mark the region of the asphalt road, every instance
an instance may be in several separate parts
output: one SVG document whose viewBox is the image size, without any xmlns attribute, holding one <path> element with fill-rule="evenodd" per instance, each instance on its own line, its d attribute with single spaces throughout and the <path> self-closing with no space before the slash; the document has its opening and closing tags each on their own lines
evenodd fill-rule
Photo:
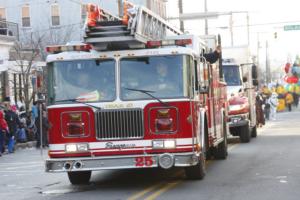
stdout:
<svg viewBox="0 0 300 200">
<path fill-rule="evenodd" d="M 13 154 L 8 154 L 0 157 L 0 200 L 32 200 L 49 199 L 53 200 L 82 199 L 113 200 L 126 199 L 131 200 L 142 199 L 181 200 L 185 199 L 210 200 L 291 200 L 300 198 L 300 122 L 300 111 L 294 111 L 290 113 L 279 113 L 276 121 L 268 122 L 266 126 L 259 129 L 257 138 L 251 140 L 249 144 L 232 143 L 229 147 L 229 155 L 227 160 L 213 161 L 207 161 L 207 175 L 203 181 L 190 181 L 185 179 L 183 170 L 177 169 L 167 171 L 155 169 L 151 170 L 126 170 L 93 172 L 90 185 L 80 186 L 71 186 L 66 174 L 51 174 L 45 173 L 43 160 L 47 155 L 46 150 L 43 155 L 37 149 L 22 149 Z"/>
</svg>

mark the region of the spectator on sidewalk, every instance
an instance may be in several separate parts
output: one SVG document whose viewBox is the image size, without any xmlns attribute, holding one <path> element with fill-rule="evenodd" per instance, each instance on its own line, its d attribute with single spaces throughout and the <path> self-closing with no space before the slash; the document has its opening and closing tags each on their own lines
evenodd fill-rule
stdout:
<svg viewBox="0 0 300 200">
<path fill-rule="evenodd" d="M 0 157 L 5 150 L 5 139 L 4 139 L 6 134 L 8 133 L 8 127 L 7 123 L 4 118 L 4 114 L 2 110 L 0 110 Z"/>
<path fill-rule="evenodd" d="M 14 111 L 12 106 L 8 105 L 6 110 L 5 111 L 5 119 L 8 125 L 9 130 L 9 134 L 7 136 L 8 149 L 9 153 L 13 153 L 14 149 L 15 140 L 17 133 L 18 128 L 20 123 L 18 116 Z"/>
<path fill-rule="evenodd" d="M 292 105 L 294 101 L 293 96 L 290 92 L 288 92 L 285 98 L 286 104 L 288 108 L 289 112 L 293 111 L 292 110 Z"/>
<path fill-rule="evenodd" d="M 36 120 L 39 114 L 38 113 L 38 108 L 37 101 L 34 101 L 31 109 L 31 116 L 33 121 L 37 121 Z"/>
<path fill-rule="evenodd" d="M 264 110 L 265 120 L 269 120 L 270 118 L 270 101 L 269 103 L 270 96 L 269 98 L 268 96 L 264 98 Z"/>
<path fill-rule="evenodd" d="M 256 108 L 256 117 L 257 123 L 256 123 L 258 127 L 262 127 L 262 125 L 265 125 L 265 119 L 263 109 L 264 104 L 263 97 L 258 93 L 256 97 L 256 104 L 255 102 Z"/>
<path fill-rule="evenodd" d="M 278 96 L 276 92 L 272 92 L 272 94 L 269 99 L 270 109 L 271 113 L 270 114 L 271 120 L 276 120 L 276 116 L 278 103 L 278 98 L 277 98 Z"/>
</svg>

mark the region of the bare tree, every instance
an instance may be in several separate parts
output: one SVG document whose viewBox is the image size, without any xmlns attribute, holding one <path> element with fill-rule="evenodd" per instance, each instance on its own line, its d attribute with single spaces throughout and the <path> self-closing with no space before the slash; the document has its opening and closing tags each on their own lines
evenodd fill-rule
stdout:
<svg viewBox="0 0 300 200">
<path fill-rule="evenodd" d="M 72 24 L 67 26 L 56 28 L 51 28 L 46 31 L 44 31 L 36 32 L 35 35 L 36 38 L 43 38 L 43 39 L 39 44 L 40 51 L 42 59 L 45 60 L 47 55 L 47 54 L 45 51 L 46 46 L 52 45 L 56 45 L 65 44 L 68 42 L 70 42 L 71 38 L 74 36 L 74 32 L 76 32 L 76 29 L 80 29 L 80 25 L 78 24 Z"/>
<path fill-rule="evenodd" d="M 10 60 L 15 61 L 16 65 L 14 69 L 16 73 L 21 73 L 21 80 L 23 87 L 21 88 L 22 92 L 24 98 L 25 108 L 28 113 L 30 105 L 35 96 L 37 92 L 34 88 L 31 91 L 31 82 L 33 74 L 33 67 L 37 61 L 45 61 L 47 54 L 45 51 L 47 45 L 53 45 L 66 44 L 72 37 L 75 29 L 79 28 L 79 25 L 75 24 L 73 25 L 69 25 L 62 28 L 56 28 L 45 30 L 33 32 L 23 32 L 21 40 L 15 43 L 14 47 L 11 50 Z"/>
<path fill-rule="evenodd" d="M 35 90 L 30 91 L 31 86 L 31 82 L 32 70 L 35 62 L 41 60 L 40 53 L 40 45 L 44 37 L 40 37 L 36 38 L 33 33 L 31 33 L 27 35 L 25 42 L 16 42 L 11 51 L 10 59 L 14 61 L 15 61 L 15 66 L 14 70 L 18 73 L 20 73 L 22 78 L 21 79 L 23 87 L 22 86 L 22 91 L 24 99 L 25 107 L 26 111 L 29 111 L 30 104 L 35 96 L 36 92 Z"/>
</svg>

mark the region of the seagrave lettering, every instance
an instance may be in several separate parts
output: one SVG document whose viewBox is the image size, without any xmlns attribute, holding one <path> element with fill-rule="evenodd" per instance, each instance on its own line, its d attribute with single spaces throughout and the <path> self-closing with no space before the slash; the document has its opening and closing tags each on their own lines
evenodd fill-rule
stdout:
<svg viewBox="0 0 300 200">
<path fill-rule="evenodd" d="M 110 149 L 119 149 L 132 148 L 136 146 L 135 144 L 115 144 L 112 142 L 108 142 L 105 144 L 105 148 Z"/>
</svg>

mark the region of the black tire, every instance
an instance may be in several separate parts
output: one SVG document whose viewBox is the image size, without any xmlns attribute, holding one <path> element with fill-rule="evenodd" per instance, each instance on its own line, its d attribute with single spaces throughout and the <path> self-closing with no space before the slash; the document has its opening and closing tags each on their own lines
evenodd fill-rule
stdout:
<svg viewBox="0 0 300 200">
<path fill-rule="evenodd" d="M 205 166 L 205 155 L 202 153 L 200 156 L 198 164 L 194 166 L 186 167 L 185 170 L 186 177 L 191 180 L 202 180 L 204 177 L 206 173 Z"/>
<path fill-rule="evenodd" d="M 250 142 L 250 138 L 251 138 L 250 134 L 251 134 L 249 130 L 249 124 L 246 125 L 242 127 L 240 127 L 240 139 L 241 143 L 246 143 Z"/>
<path fill-rule="evenodd" d="M 226 122 L 223 122 L 223 128 L 224 140 L 219 144 L 218 145 L 214 150 L 214 157 L 217 159 L 226 159 L 228 154 L 228 150 L 227 135 Z"/>
<path fill-rule="evenodd" d="M 71 183 L 71 184 L 75 185 L 84 184 L 88 184 L 91 176 L 91 171 L 79 171 L 77 172 L 68 172 L 68 176 L 69 180 Z"/>
<path fill-rule="evenodd" d="M 258 127 L 254 126 L 251 131 L 251 137 L 256 138 L 257 136 L 257 128 Z"/>
</svg>

